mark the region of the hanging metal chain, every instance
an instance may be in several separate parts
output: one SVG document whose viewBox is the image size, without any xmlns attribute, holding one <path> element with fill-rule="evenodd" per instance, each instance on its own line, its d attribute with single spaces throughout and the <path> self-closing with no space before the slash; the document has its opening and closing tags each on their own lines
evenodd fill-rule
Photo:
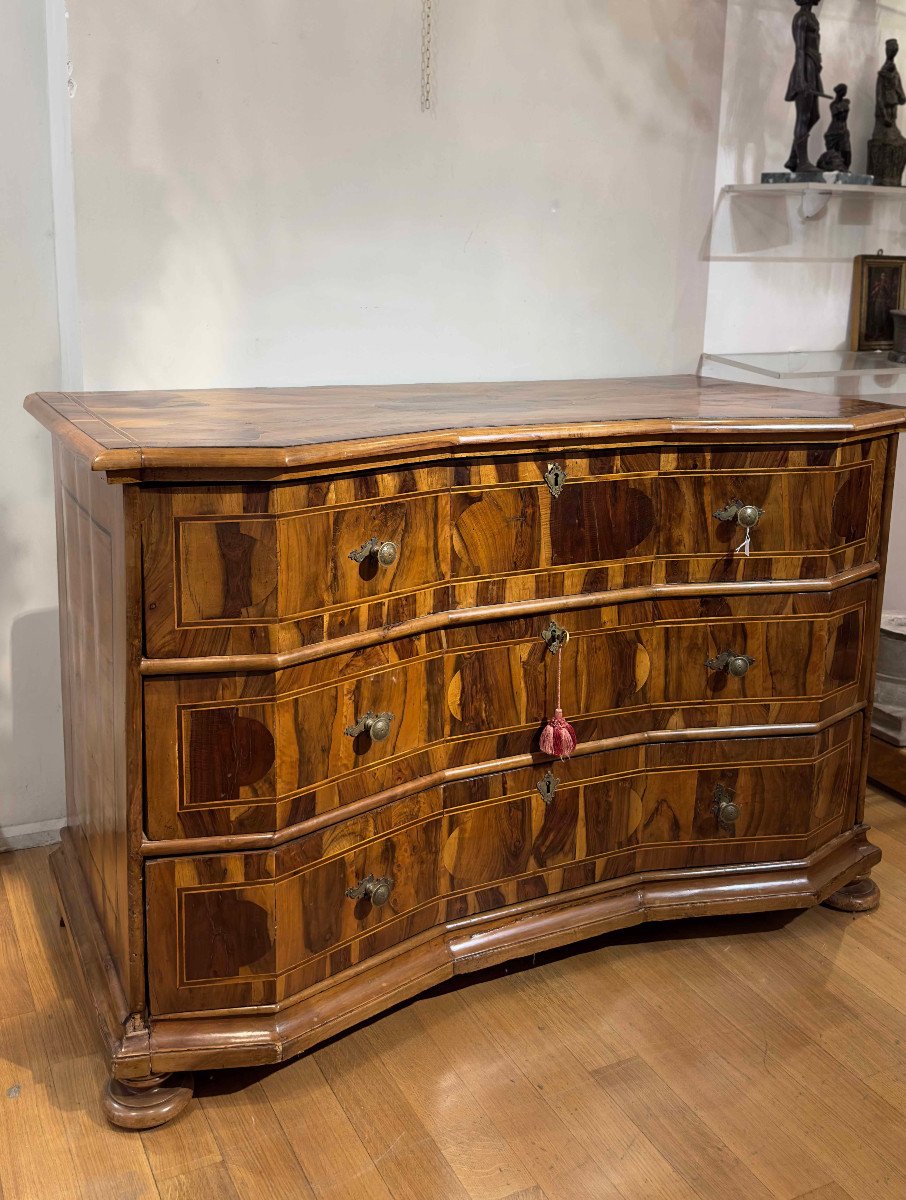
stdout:
<svg viewBox="0 0 906 1200">
<path fill-rule="evenodd" d="M 421 108 L 423 112 L 429 111 L 431 107 L 432 69 L 432 6 L 433 0 L 422 0 L 422 35 L 421 58 Z"/>
</svg>

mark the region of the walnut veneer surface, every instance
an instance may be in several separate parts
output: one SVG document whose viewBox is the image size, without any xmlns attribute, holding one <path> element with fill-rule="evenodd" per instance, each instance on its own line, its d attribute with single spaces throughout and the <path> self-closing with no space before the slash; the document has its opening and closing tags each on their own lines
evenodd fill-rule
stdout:
<svg viewBox="0 0 906 1200">
<path fill-rule="evenodd" d="M 113 1077 L 105 1105 L 111 1121 L 140 1129 L 169 1119 L 191 1095 L 184 1070 L 280 1061 L 452 974 L 648 919 L 832 903 L 857 911 L 877 903 L 868 871 L 878 857 L 862 819 L 881 594 L 900 410 L 864 402 L 676 377 L 647 380 L 32 396 L 26 407 L 54 433 L 69 828 L 53 861 L 64 913 L 99 1020 Z M 574 756 L 564 763 L 539 753 L 538 736 L 553 708 L 559 668 L 563 707 L 579 738 Z"/>
</svg>

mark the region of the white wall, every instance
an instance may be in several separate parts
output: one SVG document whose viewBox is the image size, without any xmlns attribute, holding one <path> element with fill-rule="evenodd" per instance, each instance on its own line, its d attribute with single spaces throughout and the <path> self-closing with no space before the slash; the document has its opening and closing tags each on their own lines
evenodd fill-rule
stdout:
<svg viewBox="0 0 906 1200">
<path fill-rule="evenodd" d="M 73 106 L 80 291 L 86 388 L 115 388 L 587 376 L 693 370 L 701 350 L 708 268 L 703 253 L 710 218 L 723 50 L 725 0 L 435 0 L 435 110 L 425 115 L 419 108 L 420 0 L 262 0 L 236 5 L 217 0 L 72 0 L 70 27 L 77 94 Z"/>
<path fill-rule="evenodd" d="M 713 353 L 835 349 L 848 347 L 853 258 L 862 253 L 906 254 L 906 189 L 888 201 L 852 197 L 832 201 L 817 218 L 803 221 L 800 199 L 722 195 L 723 184 L 759 181 L 762 170 L 781 170 L 790 149 L 794 106 L 783 101 L 792 60 L 791 18 L 796 10 L 793 0 L 729 0 L 713 227 L 710 243 L 709 297 L 704 350 Z M 906 0 L 833 0 L 818 9 L 822 30 L 823 83 L 828 94 L 839 81 L 849 85 L 855 171 L 866 171 L 867 142 L 874 124 L 874 87 L 888 37 L 898 37 L 902 48 L 898 64 L 906 78 Z M 906 504 L 906 447 L 901 448 L 885 601 L 887 608 L 906 610 L 906 522 L 898 517 Z M 841 379 L 835 389 L 877 398 L 906 390 L 906 378 Z M 824 148 L 828 103 L 822 101 L 822 121 L 812 134 L 812 159 Z M 833 383 L 812 380 L 782 383 L 811 390 L 831 390 Z M 894 402 L 906 405 L 906 396 L 898 395 Z M 906 132 L 906 110 L 899 123 Z M 757 377 L 736 375 L 758 383 Z"/>
<path fill-rule="evenodd" d="M 2 333 L 2 372 L 0 376 L 0 844 L 55 821 L 64 811 L 53 498 L 48 438 L 20 407 L 26 391 L 60 387 L 48 114 L 48 99 L 43 4 L 33 1 L 5 5 L 0 54 L 0 146 L 4 147 L 0 182 L 0 235 L 4 257 L 0 274 L 0 329 Z"/>
</svg>

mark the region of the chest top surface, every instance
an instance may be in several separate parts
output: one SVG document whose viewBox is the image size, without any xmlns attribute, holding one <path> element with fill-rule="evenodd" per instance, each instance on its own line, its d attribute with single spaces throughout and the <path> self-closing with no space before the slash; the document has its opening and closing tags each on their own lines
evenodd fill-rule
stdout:
<svg viewBox="0 0 906 1200">
<path fill-rule="evenodd" d="M 74 393 L 35 393 L 25 400 L 27 411 L 99 471 L 137 473 L 145 471 L 249 468 L 275 471 L 397 461 L 401 458 L 524 448 L 546 442 L 584 443 L 598 438 L 630 441 L 674 438 L 845 437 L 900 427 L 906 417 L 906 408 L 848 397 L 828 396 L 698 378 L 690 375 L 624 379 L 411 385 Z"/>
</svg>

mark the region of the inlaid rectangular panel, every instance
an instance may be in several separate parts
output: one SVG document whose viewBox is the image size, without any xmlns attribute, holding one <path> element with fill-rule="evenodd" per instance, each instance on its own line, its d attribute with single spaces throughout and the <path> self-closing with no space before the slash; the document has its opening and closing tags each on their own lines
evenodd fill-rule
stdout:
<svg viewBox="0 0 906 1200">
<path fill-rule="evenodd" d="M 393 592 L 411 590 L 445 576 L 444 539 L 438 539 L 442 498 L 436 495 L 401 498 L 397 501 L 303 512 L 290 515 L 229 520 L 192 517 L 181 519 L 177 526 L 179 581 L 176 616 L 183 627 L 230 623 L 260 623 L 262 619 L 281 617 L 291 619 L 337 605 L 354 604 Z M 417 554 L 410 553 L 410 545 L 420 548 Z"/>
<path fill-rule="evenodd" d="M 146 867 L 150 944 L 151 1007 L 156 1014 L 284 1002 L 303 989 L 445 922 L 641 870 L 788 860 L 802 856 L 836 835 L 851 818 L 858 782 L 862 720 L 857 716 L 810 737 L 709 741 L 683 746 L 635 746 L 434 789 L 270 851 L 150 861 Z M 548 768 L 554 778 L 553 791 L 543 795 L 538 786 Z"/>
<path fill-rule="evenodd" d="M 146 654 L 159 658 L 284 652 L 474 606 L 655 584 L 828 577 L 877 557 L 886 445 L 884 438 L 836 446 L 689 448 L 628 448 L 595 452 L 483 458 L 382 473 L 363 472 L 330 482 L 143 488 Z M 763 510 L 745 555 L 743 530 L 736 521 L 716 518 L 734 500 Z M 370 544 L 374 550 L 360 563 L 348 556 Z"/>
<path fill-rule="evenodd" d="M 318 781 L 370 768 L 386 759 L 400 757 L 442 738 L 445 730 L 439 706 L 427 702 L 429 696 L 443 691 L 443 662 L 436 658 L 416 659 L 333 686 L 283 696 L 268 705 L 225 704 L 185 707 L 180 714 L 179 742 L 183 757 L 186 804 L 201 807 L 264 795 L 285 796 Z M 367 727 L 354 734 L 368 714 L 385 721 L 385 737 L 369 736 Z"/>
<path fill-rule="evenodd" d="M 405 619 L 421 590 L 449 575 L 448 471 L 443 466 L 378 473 L 361 473 L 324 482 L 143 489 L 144 509 L 145 630 L 148 654 L 163 656 L 274 652 L 371 626 L 372 620 Z"/>
<path fill-rule="evenodd" d="M 275 673 L 157 678 L 145 680 L 147 832 L 153 838 L 274 831 L 337 807 L 442 771 L 537 751 L 540 730 L 554 706 L 559 661 L 563 708 L 582 743 L 664 729 L 819 722 L 867 701 L 869 689 L 863 637 L 876 585 L 866 580 L 835 592 L 670 599 L 630 602 L 507 621 L 484 622 L 315 661 Z M 558 655 L 552 654 L 542 635 L 553 619 L 571 636 Z M 369 715 L 385 722 L 385 728 L 351 733 Z M 743 675 L 727 669 L 728 655 L 741 659 Z"/>
</svg>

